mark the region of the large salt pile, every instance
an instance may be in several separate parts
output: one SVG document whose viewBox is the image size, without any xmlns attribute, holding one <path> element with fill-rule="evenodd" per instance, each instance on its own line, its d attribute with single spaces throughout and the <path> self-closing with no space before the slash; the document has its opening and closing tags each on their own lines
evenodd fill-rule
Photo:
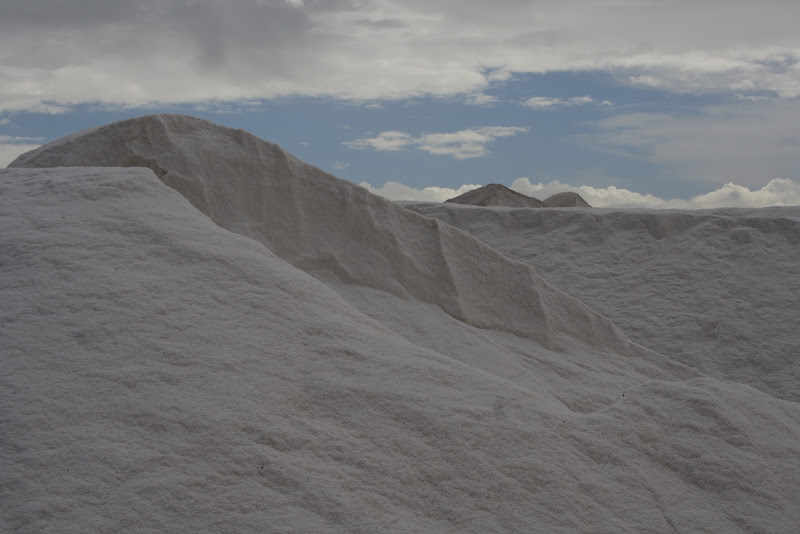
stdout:
<svg viewBox="0 0 800 534">
<path fill-rule="evenodd" d="M 476 326 L 500 329 L 531 338 L 552 349 L 577 344 L 626 352 L 638 350 L 603 317 L 544 283 L 532 269 L 508 260 L 474 238 L 436 220 L 420 217 L 351 183 L 340 180 L 289 155 L 278 146 L 239 130 L 231 130 L 197 118 L 175 115 L 155 115 L 120 122 L 67 137 L 19 157 L 9 167 L 100 166 L 143 166 L 151 168 L 164 183 L 180 192 L 220 226 L 263 243 L 278 256 L 319 278 L 334 275 L 337 279 L 436 304 L 452 316 Z"/>
<path fill-rule="evenodd" d="M 412 204 L 407 207 L 461 228 L 509 257 L 532 266 L 549 281 L 604 314 L 634 340 L 717 378 L 745 383 L 783 399 L 800 401 L 800 322 L 796 311 L 800 309 L 800 208 L 725 209 L 688 211 L 666 210 L 527 210 L 461 209 L 457 206 Z"/>
<path fill-rule="evenodd" d="M 17 159 L 16 166 L 75 168 L 8 169 L 0 172 L 0 347 L 4 371 L 0 380 L 1 529 L 13 531 L 250 531 L 293 532 L 412 531 L 539 531 L 548 532 L 791 531 L 800 521 L 800 407 L 741 384 L 709 378 L 631 342 L 605 318 L 541 280 L 531 268 L 511 260 L 448 224 L 419 216 L 294 159 L 278 147 L 245 134 L 186 117 L 156 116 L 119 123 L 64 139 Z"/>
</svg>

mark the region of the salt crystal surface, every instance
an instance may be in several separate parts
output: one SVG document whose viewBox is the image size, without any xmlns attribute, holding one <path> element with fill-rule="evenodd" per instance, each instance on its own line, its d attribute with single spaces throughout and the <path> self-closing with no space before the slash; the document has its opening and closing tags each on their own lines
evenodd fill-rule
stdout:
<svg viewBox="0 0 800 534">
<path fill-rule="evenodd" d="M 800 521 L 800 406 L 739 383 L 709 376 L 634 343 L 604 317 L 544 281 L 532 268 L 514 261 L 450 225 L 414 214 L 294 159 L 274 145 L 192 118 L 156 115 L 80 134 L 21 157 L 15 165 L 46 168 L 0 170 L 0 346 L 4 372 L 0 378 L 1 529 L 13 531 L 271 531 L 276 532 L 429 531 L 656 532 L 687 531 L 791 531 Z"/>
</svg>

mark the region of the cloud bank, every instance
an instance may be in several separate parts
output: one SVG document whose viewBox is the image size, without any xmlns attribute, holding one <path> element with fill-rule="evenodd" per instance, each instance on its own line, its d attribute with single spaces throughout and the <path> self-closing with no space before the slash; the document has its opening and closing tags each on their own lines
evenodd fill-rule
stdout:
<svg viewBox="0 0 800 534">
<path fill-rule="evenodd" d="M 642 208 L 707 209 L 725 207 L 759 207 L 800 205 L 800 183 L 786 179 L 775 178 L 761 188 L 752 190 L 744 186 L 728 183 L 714 191 L 687 199 L 664 199 L 648 194 L 642 194 L 613 186 L 598 188 L 590 186 L 574 186 L 556 181 L 532 184 L 528 178 L 519 178 L 512 183 L 511 188 L 526 195 L 544 198 L 560 191 L 573 191 L 578 193 L 590 204 L 595 207 Z"/>
<path fill-rule="evenodd" d="M 499 138 L 511 136 L 529 129 L 521 127 L 492 126 L 463 130 L 451 133 L 434 133 L 424 134 L 418 137 L 399 131 L 385 131 L 372 138 L 357 139 L 343 144 L 354 149 L 373 149 L 379 151 L 398 151 L 408 149 L 414 149 L 437 155 L 447 155 L 459 159 L 468 159 L 487 155 L 489 152 L 486 146 Z"/>
<path fill-rule="evenodd" d="M 515 73 L 542 73 L 554 71 L 607 71 L 625 84 L 657 87 L 678 92 L 736 92 L 748 95 L 774 94 L 788 99 L 800 95 L 800 34 L 796 30 L 800 4 L 778 0 L 759 2 L 710 0 L 700 3 L 679 0 L 655 4 L 646 0 L 594 0 L 487 3 L 481 0 L 330 0 L 326 1 L 244 0 L 229 3 L 212 0 L 134 0 L 126 2 L 27 0 L 23 2 L 4 2 L 0 11 L 0 111 L 21 110 L 58 111 L 77 103 L 94 102 L 133 106 L 160 103 L 271 98 L 290 95 L 325 96 L 357 100 L 400 99 L 423 95 L 480 95 L 491 83 L 502 83 Z"/>
<path fill-rule="evenodd" d="M 510 187 L 519 192 L 542 200 L 558 192 L 571 191 L 579 193 L 588 203 L 595 207 L 675 209 L 709 209 L 727 207 L 756 207 L 800 205 L 800 183 L 786 179 L 775 178 L 759 189 L 752 190 L 744 186 L 728 183 L 714 191 L 687 199 L 663 199 L 650 194 L 642 194 L 613 186 L 602 188 L 587 186 L 575 186 L 557 181 L 532 183 L 527 177 L 516 179 Z M 360 185 L 379 195 L 391 200 L 406 200 L 440 202 L 481 186 L 475 185 L 465 185 L 457 189 L 430 187 L 416 189 L 394 182 L 387 182 L 379 189 L 365 182 Z"/>
</svg>

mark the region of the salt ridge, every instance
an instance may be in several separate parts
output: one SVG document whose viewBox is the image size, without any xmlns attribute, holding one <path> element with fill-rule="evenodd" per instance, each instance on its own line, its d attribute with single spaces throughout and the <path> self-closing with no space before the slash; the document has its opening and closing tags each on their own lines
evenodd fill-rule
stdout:
<svg viewBox="0 0 800 534">
<path fill-rule="evenodd" d="M 200 119 L 176 115 L 154 115 L 119 122 L 59 140 L 16 158 L 9 167 L 140 166 L 151 168 L 164 183 L 182 193 L 190 202 L 222 227 L 262 242 L 273 252 L 303 270 L 323 276 L 328 272 L 343 280 L 436 304 L 449 314 L 474 326 L 504 330 L 535 339 L 547 348 L 565 348 L 575 344 L 650 358 L 659 358 L 630 343 L 610 321 L 545 283 L 531 268 L 510 260 L 451 226 L 412 213 L 353 184 L 338 179 L 289 155 L 279 147 L 241 130 L 225 128 Z"/>
</svg>

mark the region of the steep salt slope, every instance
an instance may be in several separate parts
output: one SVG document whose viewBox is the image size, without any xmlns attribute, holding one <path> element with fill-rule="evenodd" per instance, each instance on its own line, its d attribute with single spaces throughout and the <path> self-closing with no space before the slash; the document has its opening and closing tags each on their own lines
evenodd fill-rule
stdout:
<svg viewBox="0 0 800 534">
<path fill-rule="evenodd" d="M 221 127 L 200 119 L 176 115 L 154 115 L 115 123 L 61 139 L 19 157 L 9 167 L 100 166 L 146 166 L 153 170 L 164 183 L 182 193 L 190 202 L 222 227 L 260 241 L 282 259 L 321 278 L 332 272 L 338 279 L 435 304 L 454 317 L 478 327 L 498 329 L 537 340 L 545 348 L 564 350 L 577 347 L 634 355 L 673 369 L 669 362 L 630 343 L 611 322 L 574 299 L 549 286 L 529 267 L 510 260 L 451 226 L 412 213 L 353 184 L 338 179 L 287 154 L 281 148 L 242 131 Z"/>
<path fill-rule="evenodd" d="M 439 218 L 474 235 L 507 256 L 533 266 L 546 279 L 607 316 L 634 340 L 715 377 L 743 382 L 784 399 L 800 401 L 800 318 L 800 208 L 726 209 L 703 211 L 629 210 L 509 210 L 409 203 L 407 207 L 428 216 Z"/>
<path fill-rule="evenodd" d="M 145 169 L 61 168 L 0 171 L 0 401 L 0 530 L 30 532 L 355 532 L 792 532 L 800 519 L 800 407 L 745 386 L 705 379 L 676 382 L 651 381 L 622 391 L 608 408 L 584 415 L 569 411 L 540 385 L 526 388 L 416 345 L 354 309 L 336 293 L 254 241 L 219 228 Z M 452 320 L 432 306 L 428 321 L 479 336 L 482 332 Z M 349 285 L 349 289 L 374 292 L 374 307 L 401 301 L 387 293 Z"/>
</svg>

